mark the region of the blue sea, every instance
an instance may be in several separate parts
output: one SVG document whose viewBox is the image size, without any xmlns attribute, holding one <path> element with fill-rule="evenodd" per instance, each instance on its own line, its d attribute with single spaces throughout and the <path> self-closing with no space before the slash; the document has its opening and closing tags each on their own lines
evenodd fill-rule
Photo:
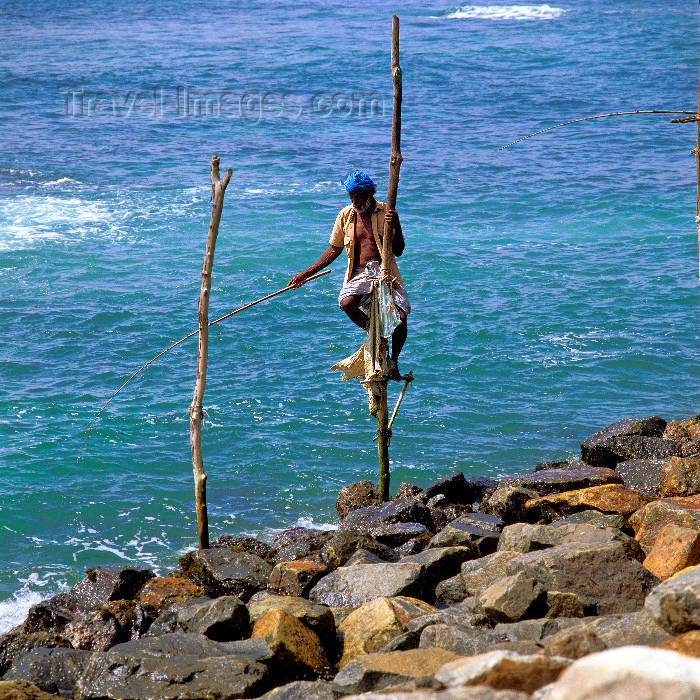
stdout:
<svg viewBox="0 0 700 700">
<path fill-rule="evenodd" d="M 590 115 L 633 110 L 694 110 L 697 104 L 700 11 L 696 0 L 552 0 L 551 4 L 450 4 L 451 0 L 262 2 L 66 1 L 4 2 L 0 8 L 0 632 L 21 621 L 30 605 L 72 586 L 90 566 L 137 562 L 166 573 L 196 541 L 188 413 L 194 387 L 197 339 L 188 340 L 152 364 L 113 400 L 85 439 L 86 429 L 105 402 L 133 372 L 170 344 L 196 329 L 200 274 L 210 214 L 209 162 L 214 153 L 232 173 L 216 248 L 210 309 L 212 319 L 282 287 L 324 251 L 337 211 L 349 202 L 338 181 L 356 167 L 368 171 L 386 194 L 391 132 L 390 15 L 400 15 L 403 98 L 402 166 L 397 207 L 408 243 L 400 266 L 414 307 L 400 369 L 416 375 L 398 415 L 390 448 L 393 490 L 405 479 L 423 486 L 455 470 L 494 477 L 529 470 L 540 461 L 575 456 L 583 438 L 618 418 L 653 415 L 679 419 L 700 412 L 698 322 L 700 302 L 695 204 L 694 124 L 669 124 L 672 115 L 649 114 L 582 121 L 497 150 L 528 133 Z M 337 260 L 331 274 L 232 317 L 211 329 L 203 437 L 211 536 L 246 533 L 266 540 L 292 526 L 336 527 L 336 492 L 351 480 L 376 479 L 376 428 L 361 387 L 329 371 L 330 365 L 356 350 L 363 338 L 336 305 L 346 262 Z"/>
</svg>

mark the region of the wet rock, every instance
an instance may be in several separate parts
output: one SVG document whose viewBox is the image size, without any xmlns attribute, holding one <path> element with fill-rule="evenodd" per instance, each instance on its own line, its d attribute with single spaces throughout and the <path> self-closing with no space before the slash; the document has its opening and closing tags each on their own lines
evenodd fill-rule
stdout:
<svg viewBox="0 0 700 700">
<path fill-rule="evenodd" d="M 84 613 L 66 625 L 61 633 L 75 649 L 98 651 L 105 651 L 116 644 L 127 641 L 128 637 L 122 634 L 122 630 L 113 617 L 101 609 Z"/>
<path fill-rule="evenodd" d="M 450 604 L 462 601 L 466 598 L 467 594 L 461 572 L 437 584 L 435 591 L 435 599 L 437 604 L 443 603 Z"/>
<path fill-rule="evenodd" d="M 660 496 L 660 487 L 661 469 L 666 460 L 664 459 L 633 459 L 620 462 L 616 465 L 615 470 L 621 477 L 625 486 L 639 491 L 644 495 L 656 497 Z"/>
<path fill-rule="evenodd" d="M 567 659 L 542 655 L 520 655 L 511 651 L 500 650 L 455 660 L 445 665 L 435 674 L 435 678 L 447 687 L 478 685 L 487 685 L 500 689 L 507 689 L 530 693 L 556 680 L 572 662 Z"/>
<path fill-rule="evenodd" d="M 311 561 L 280 562 L 272 570 L 268 584 L 268 590 L 274 594 L 298 596 L 305 596 L 320 578 L 330 572 L 328 567 Z"/>
<path fill-rule="evenodd" d="M 434 624 L 424 628 L 420 637 L 419 648 L 423 649 L 438 648 L 451 652 L 459 656 L 464 656 L 482 653 L 502 641 L 497 634 L 489 630 L 473 627 L 444 624 Z"/>
<path fill-rule="evenodd" d="M 335 644 L 336 634 L 336 622 L 332 611 L 326 606 L 316 604 L 304 598 L 288 596 L 270 596 L 263 600 L 249 603 L 248 606 L 250 619 L 253 623 L 265 616 L 271 610 L 280 609 L 295 617 L 316 634 L 327 649 L 331 649 Z"/>
<path fill-rule="evenodd" d="M 396 492 L 395 497 L 396 499 L 417 497 L 423 490 L 416 485 L 409 482 L 401 482 Z M 364 505 L 372 505 L 368 503 Z"/>
<path fill-rule="evenodd" d="M 602 544 L 612 542 L 622 542 L 630 555 L 642 561 L 645 556 L 636 540 L 617 529 L 586 524 L 577 524 L 558 521 L 550 525 L 536 525 L 524 523 L 517 523 L 506 527 L 499 538 L 498 551 L 508 551 L 527 552 L 540 550 L 559 545 L 574 542 L 593 544 Z"/>
<path fill-rule="evenodd" d="M 670 651 L 639 646 L 627 646 L 590 655 L 577 661 L 561 674 L 546 696 L 546 700 L 587 700 L 591 698 L 638 698 L 642 689 L 645 700 L 663 700 L 700 697 L 700 662 Z"/>
<path fill-rule="evenodd" d="M 658 581 L 638 560 L 630 557 L 623 543 L 613 542 L 599 545 L 572 543 L 560 545 L 548 549 L 518 555 L 508 563 L 507 572 L 509 576 L 522 572 L 528 577 L 537 581 L 548 591 L 570 592 L 579 596 L 587 613 L 590 608 L 600 615 L 621 612 L 632 612 L 641 608 L 647 594 Z"/>
<path fill-rule="evenodd" d="M 398 563 L 394 564 L 371 564 L 343 567 L 322 578 L 309 593 L 309 598 L 314 602 L 334 607 L 352 606 L 357 607 L 380 596 L 389 597 L 399 596 L 422 597 L 431 593 L 423 589 L 422 582 L 424 567 L 418 564 L 408 563 Z"/>
<path fill-rule="evenodd" d="M 612 469 L 599 468 L 587 466 L 571 470 L 563 469 L 542 470 L 513 477 L 504 477 L 499 483 L 499 488 L 519 487 L 533 491 L 540 496 L 545 496 L 578 489 L 614 483 L 622 483 L 622 477 Z"/>
<path fill-rule="evenodd" d="M 649 553 L 643 562 L 645 567 L 658 578 L 663 581 L 686 568 L 700 563 L 700 529 L 679 526 L 671 523 L 661 529 Z"/>
<path fill-rule="evenodd" d="M 228 642 L 240 639 L 248 633 L 249 617 L 248 608 L 237 597 L 229 596 L 224 596 L 214 600 L 206 599 L 196 599 L 183 602 L 172 608 L 154 623 L 151 633 L 181 630 L 187 632 L 203 635 L 215 641 Z M 172 623 L 166 627 L 167 622 Z"/>
<path fill-rule="evenodd" d="M 667 649 L 688 656 L 695 658 L 700 658 L 700 630 L 693 630 L 674 637 L 666 641 L 656 645 L 659 648 Z"/>
<path fill-rule="evenodd" d="M 570 460 L 556 461 L 546 461 L 537 464 L 534 469 L 535 472 L 556 469 L 572 470 L 589 468 L 591 466 L 581 459 L 568 459 Z"/>
<path fill-rule="evenodd" d="M 245 601 L 255 592 L 266 588 L 272 566 L 256 555 L 243 552 L 236 552 L 226 549 L 208 549 L 189 552 L 180 559 L 180 565 L 186 576 L 196 583 L 211 597 L 226 595 L 236 596 Z"/>
<path fill-rule="evenodd" d="M 652 499 L 632 489 L 627 488 L 619 484 L 605 485 L 576 490 L 530 500 L 524 505 L 525 519 L 531 521 L 542 520 L 550 522 L 560 516 L 569 514 L 574 512 L 593 508 L 603 512 L 617 514 L 627 517 L 648 503 Z"/>
<path fill-rule="evenodd" d="M 82 672 L 91 656 L 90 652 L 63 648 L 37 648 L 18 659 L 2 679 L 9 681 L 16 680 L 26 681 L 33 684 L 45 692 L 66 697 L 71 697 L 78 677 Z"/>
<path fill-rule="evenodd" d="M 369 530 L 369 534 L 379 542 L 393 548 L 401 545 L 422 535 L 430 535 L 430 530 L 425 526 L 419 523 L 395 523 L 391 524 L 381 524 Z"/>
<path fill-rule="evenodd" d="M 546 592 L 542 585 L 521 571 L 516 574 L 505 577 L 486 588 L 479 597 L 479 601 L 490 620 L 495 623 L 502 622 L 516 622 L 527 617 L 535 618 L 544 614 L 546 606 Z"/>
<path fill-rule="evenodd" d="M 339 664 L 339 669 L 362 654 L 378 652 L 394 639 L 405 632 L 407 625 L 411 620 L 436 610 L 432 606 L 422 601 L 405 597 L 381 597 L 364 604 L 347 616 L 339 626 L 338 630 L 343 640 L 343 652 Z"/>
<path fill-rule="evenodd" d="M 674 497 L 678 496 L 682 497 L 695 495 L 700 493 L 700 460 L 693 458 L 672 457 L 669 461 L 664 464 L 661 470 L 660 487 L 661 495 L 665 497 Z"/>
<path fill-rule="evenodd" d="M 382 559 L 375 555 L 363 549 L 358 549 L 344 565 L 345 566 L 353 566 L 359 564 L 375 564 L 384 563 Z"/>
<path fill-rule="evenodd" d="M 271 549 L 265 559 L 274 564 L 296 560 L 320 551 L 326 542 L 332 538 L 334 532 L 304 528 L 296 528 L 279 534 L 273 539 Z"/>
<path fill-rule="evenodd" d="M 247 657 L 233 654 L 218 656 L 205 656 L 179 655 L 173 658 L 166 656 L 137 656 L 120 654 L 115 648 L 105 653 L 93 655 L 76 684 L 74 695 L 75 700 L 123 700 L 135 698 L 157 698 L 161 700 L 181 700 L 185 698 L 239 698 L 255 696 L 267 689 L 272 682 L 271 675 L 266 666 Z"/>
<path fill-rule="evenodd" d="M 412 633 L 416 632 L 420 633 L 429 626 L 437 624 L 446 624 L 467 629 L 475 627 L 488 627 L 488 621 L 485 613 L 479 601 L 474 597 L 469 597 L 463 601 L 446 609 L 426 614 L 414 619 L 407 624 L 406 628 L 408 632 Z"/>
<path fill-rule="evenodd" d="M 645 610 L 652 615 L 656 623 L 675 634 L 680 634 L 695 629 L 700 629 L 700 566 L 696 566 L 678 574 L 657 586 L 650 594 L 645 604 Z"/>
<path fill-rule="evenodd" d="M 334 683 L 342 689 L 344 693 L 360 693 L 380 690 L 399 683 L 432 675 L 447 663 L 456 659 L 455 655 L 442 649 L 428 649 L 369 654 L 361 656 L 347 664 L 335 677 Z"/>
<path fill-rule="evenodd" d="M 433 527 L 432 517 L 429 508 L 418 500 L 411 498 L 404 498 L 378 504 L 367 506 L 351 512 L 341 521 L 339 531 L 356 530 L 367 532 L 383 524 L 408 523 L 420 523 L 432 531 Z"/>
<path fill-rule="evenodd" d="M 499 536 L 504 524 L 502 520 L 495 516 L 483 513 L 472 513 L 463 515 L 450 523 L 429 541 L 428 548 L 461 547 L 470 548 L 473 552 L 472 557 L 483 556 L 496 550 Z"/>
<path fill-rule="evenodd" d="M 462 566 L 461 573 L 467 595 L 478 596 L 492 584 L 507 575 L 507 568 L 510 561 L 520 555 L 516 552 L 502 551 L 473 560 L 465 562 Z"/>
<path fill-rule="evenodd" d="M 295 681 L 275 689 L 265 694 L 263 697 L 268 700 L 335 700 L 340 697 L 343 693 L 334 683 L 322 680 L 316 681 Z"/>
<path fill-rule="evenodd" d="M 182 577 L 154 577 L 145 584 L 138 597 L 138 601 L 148 613 L 154 616 L 158 616 L 171 605 L 195 598 L 206 597 L 204 589 L 189 579 Z"/>
<path fill-rule="evenodd" d="M 665 439 L 676 441 L 681 443 L 684 447 L 689 444 L 697 443 L 700 438 L 700 415 L 696 415 L 679 422 L 672 420 L 667 426 L 662 436 Z"/>
<path fill-rule="evenodd" d="M 610 447 L 610 443 L 617 438 L 629 436 L 640 436 L 654 438 L 660 438 L 666 426 L 666 422 L 657 416 L 645 419 L 624 419 L 608 426 L 585 440 L 581 447 L 582 459 L 589 464 L 596 466 L 610 467 L 623 460 L 616 459 L 617 455 Z"/>
<path fill-rule="evenodd" d="M 424 566 L 422 580 L 429 598 L 429 591 L 433 591 L 440 582 L 460 572 L 462 563 L 474 557 L 474 550 L 470 547 L 461 547 L 456 547 L 431 548 L 417 554 L 404 557 L 400 562 L 418 564 Z"/>
<path fill-rule="evenodd" d="M 428 537 L 421 536 L 411 540 L 395 548 L 395 551 L 401 556 L 408 556 L 419 553 L 424 550 L 432 535 L 426 536 Z"/>
<path fill-rule="evenodd" d="M 525 620 L 512 623 L 500 623 L 495 625 L 493 632 L 498 635 L 504 635 L 512 642 L 530 640 L 528 641 L 540 642 L 546 638 L 556 634 L 563 630 L 577 627 L 582 624 L 582 620 L 573 620 L 561 618 L 554 619 L 544 618 L 539 619 Z"/>
<path fill-rule="evenodd" d="M 490 496 L 496 489 L 498 485 L 498 481 L 489 477 L 477 476 L 471 476 L 468 481 L 470 488 L 472 488 L 476 497 L 474 502 L 481 502 L 490 497 Z"/>
<path fill-rule="evenodd" d="M 47 632 L 24 633 L 19 630 L 14 630 L 0 636 L 0 677 L 13 665 L 14 661 L 20 658 L 34 649 L 41 648 L 70 647 L 70 643 L 63 637 Z"/>
<path fill-rule="evenodd" d="M 662 499 L 651 502 L 637 511 L 630 517 L 629 521 L 635 533 L 635 537 L 640 543 L 643 549 L 648 552 L 652 547 L 662 528 L 669 524 L 696 529 L 700 528 L 700 499 L 697 495 L 689 498 L 674 498 Z"/>
<path fill-rule="evenodd" d="M 372 537 L 365 533 L 355 530 L 349 530 L 337 533 L 324 545 L 324 553 L 331 565 L 336 568 L 342 566 L 360 549 L 370 552 L 383 561 L 396 562 L 401 556 L 391 548 L 378 542 Z"/>
<path fill-rule="evenodd" d="M 457 471 L 450 475 L 433 483 L 422 492 L 421 498 L 424 502 L 438 495 L 444 496 L 447 502 L 457 504 L 466 505 L 470 505 L 479 499 L 479 493 L 475 487 L 468 482 L 461 471 Z"/>
<path fill-rule="evenodd" d="M 228 548 L 237 551 L 245 551 L 260 557 L 264 559 L 269 554 L 271 547 L 269 544 L 248 536 L 232 536 L 224 534 L 220 536 L 210 544 L 212 548 Z"/>
<path fill-rule="evenodd" d="M 374 504 L 379 503 L 379 487 L 369 481 L 365 480 L 345 485 L 340 491 L 336 503 L 336 511 L 340 520 L 342 520 L 352 511 Z"/>
<path fill-rule="evenodd" d="M 69 598 L 68 594 L 60 594 L 48 600 L 39 603 L 31 607 L 22 626 L 22 631 L 26 633 L 45 632 L 60 634 L 67 624 L 76 618 L 78 613 L 75 606 L 75 601 Z"/>
<path fill-rule="evenodd" d="M 498 488 L 480 505 L 480 512 L 496 516 L 507 524 L 517 522 L 523 519 L 524 511 L 524 507 L 527 502 L 538 497 L 537 492 L 518 486 L 507 486 Z"/>
<path fill-rule="evenodd" d="M 656 623 L 649 611 L 644 610 L 634 613 L 608 615 L 580 620 L 577 625 L 548 636 L 541 640 L 547 654 L 562 656 L 569 658 L 580 658 L 585 655 L 608 648 L 613 648 L 632 644 L 655 645 L 669 640 L 671 636 L 669 632 Z"/>
<path fill-rule="evenodd" d="M 330 679 L 331 669 L 325 651 L 318 636 L 307 627 L 296 617 L 280 609 L 274 609 L 254 623 L 250 638 L 263 637 L 275 655 L 277 667 L 291 679 L 314 679 L 320 676 Z"/>
<path fill-rule="evenodd" d="M 101 566 L 87 570 L 86 577 L 74 586 L 70 591 L 68 595 L 75 603 L 74 607 L 79 610 L 91 610 L 101 607 L 110 601 L 121 600 L 133 600 L 148 581 L 154 577 L 153 571 L 139 566 L 115 566 Z"/>
<path fill-rule="evenodd" d="M 35 685 L 26 681 L 0 681 L 0 700 L 54 700 L 60 696 L 44 692 Z"/>
</svg>

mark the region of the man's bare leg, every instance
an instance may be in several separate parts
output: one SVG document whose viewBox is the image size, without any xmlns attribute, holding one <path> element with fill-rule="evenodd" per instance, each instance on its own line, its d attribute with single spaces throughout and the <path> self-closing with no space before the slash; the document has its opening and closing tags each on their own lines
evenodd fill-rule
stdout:
<svg viewBox="0 0 700 700">
<path fill-rule="evenodd" d="M 359 307 L 363 295 L 354 295 L 344 298 L 340 303 L 340 307 L 354 323 L 362 329 L 366 331 L 369 318 Z"/>
</svg>

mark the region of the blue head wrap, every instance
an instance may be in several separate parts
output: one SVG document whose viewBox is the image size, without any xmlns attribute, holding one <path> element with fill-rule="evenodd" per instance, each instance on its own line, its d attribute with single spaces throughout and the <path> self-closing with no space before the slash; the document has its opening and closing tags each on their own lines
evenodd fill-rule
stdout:
<svg viewBox="0 0 700 700">
<path fill-rule="evenodd" d="M 341 183 L 349 194 L 360 191 L 367 190 L 372 190 L 373 194 L 376 190 L 376 187 L 373 181 L 367 174 L 360 170 L 355 170 L 349 175 L 345 181 L 341 181 Z"/>
</svg>

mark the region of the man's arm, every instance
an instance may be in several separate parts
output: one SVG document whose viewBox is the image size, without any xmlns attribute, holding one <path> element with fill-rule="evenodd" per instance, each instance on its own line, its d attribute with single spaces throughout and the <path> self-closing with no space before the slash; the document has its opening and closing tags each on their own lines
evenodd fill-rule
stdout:
<svg viewBox="0 0 700 700">
<path fill-rule="evenodd" d="M 339 255 L 344 251 L 343 247 L 330 245 L 322 254 L 317 261 L 302 272 L 294 276 L 289 282 L 287 286 L 300 287 L 306 282 L 308 278 L 312 276 L 335 261 Z"/>
<path fill-rule="evenodd" d="M 385 221 L 392 223 L 393 229 L 393 236 L 392 249 L 394 256 L 399 257 L 403 254 L 405 247 L 405 241 L 398 215 L 395 210 L 387 210 L 385 214 Z"/>
</svg>

